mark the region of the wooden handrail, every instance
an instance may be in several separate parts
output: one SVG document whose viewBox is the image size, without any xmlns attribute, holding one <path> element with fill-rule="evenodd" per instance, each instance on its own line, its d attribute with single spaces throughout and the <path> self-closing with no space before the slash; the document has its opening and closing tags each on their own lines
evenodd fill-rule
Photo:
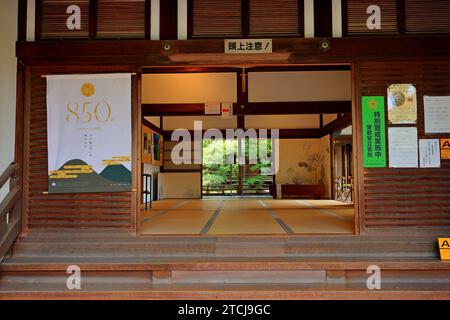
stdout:
<svg viewBox="0 0 450 320">
<path fill-rule="evenodd" d="M 0 190 L 8 180 L 10 178 L 14 175 L 18 167 L 18 164 L 14 162 L 8 166 L 4 172 L 0 177 Z"/>
<path fill-rule="evenodd" d="M 20 183 L 20 169 L 18 163 L 11 163 L 0 177 L 0 188 L 2 188 L 9 179 L 9 193 L 0 202 L 0 262 L 10 249 L 19 235 L 21 228 L 21 209 L 22 189 Z"/>
</svg>

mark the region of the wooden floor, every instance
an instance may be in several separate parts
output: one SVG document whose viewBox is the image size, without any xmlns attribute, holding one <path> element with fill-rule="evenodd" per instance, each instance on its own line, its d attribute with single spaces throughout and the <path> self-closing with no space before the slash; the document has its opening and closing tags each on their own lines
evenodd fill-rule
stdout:
<svg viewBox="0 0 450 320">
<path fill-rule="evenodd" d="M 299 234 L 354 234 L 354 210 L 353 205 L 332 200 L 276 200 L 264 199 L 170 199 L 153 202 L 151 209 L 141 211 L 141 234 L 148 235 L 176 234 L 181 235 L 243 235 L 247 234 L 274 235 Z"/>
</svg>

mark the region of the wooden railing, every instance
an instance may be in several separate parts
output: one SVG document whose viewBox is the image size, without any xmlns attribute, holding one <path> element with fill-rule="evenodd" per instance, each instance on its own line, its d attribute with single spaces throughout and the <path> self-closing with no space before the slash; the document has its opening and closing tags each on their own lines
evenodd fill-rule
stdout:
<svg viewBox="0 0 450 320">
<path fill-rule="evenodd" d="M 22 191 L 20 183 L 20 166 L 16 163 L 11 163 L 0 177 L 0 190 L 9 179 L 9 191 L 2 201 L 0 203 L 0 262 L 9 251 L 20 232 L 21 228 L 21 205 Z"/>
</svg>

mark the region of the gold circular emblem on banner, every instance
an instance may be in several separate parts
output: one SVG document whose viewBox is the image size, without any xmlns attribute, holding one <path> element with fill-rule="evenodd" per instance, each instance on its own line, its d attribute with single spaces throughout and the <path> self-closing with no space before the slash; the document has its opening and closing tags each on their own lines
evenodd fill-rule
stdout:
<svg viewBox="0 0 450 320">
<path fill-rule="evenodd" d="M 81 88 L 81 92 L 83 96 L 90 97 L 94 95 L 95 93 L 95 86 L 91 83 L 85 83 Z"/>
</svg>

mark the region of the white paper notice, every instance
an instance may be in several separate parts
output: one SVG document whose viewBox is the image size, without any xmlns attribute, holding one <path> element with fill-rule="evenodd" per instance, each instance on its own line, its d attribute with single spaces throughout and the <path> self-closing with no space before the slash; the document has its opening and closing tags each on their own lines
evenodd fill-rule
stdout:
<svg viewBox="0 0 450 320">
<path fill-rule="evenodd" d="M 221 113 L 221 103 L 219 102 L 215 102 L 217 103 L 205 103 L 205 115 L 220 115 Z"/>
<path fill-rule="evenodd" d="M 440 168 L 441 164 L 440 159 L 440 146 L 439 139 L 419 139 L 420 168 Z"/>
<path fill-rule="evenodd" d="M 396 168 L 418 168 L 418 135 L 416 127 L 389 127 L 388 130 L 389 152 L 389 167 Z"/>
<path fill-rule="evenodd" d="M 450 96 L 424 96 L 424 111 L 425 133 L 450 133 Z"/>
<path fill-rule="evenodd" d="M 222 112 L 222 118 L 231 118 L 233 115 L 233 103 L 225 103 L 225 102 L 221 104 Z"/>
</svg>

